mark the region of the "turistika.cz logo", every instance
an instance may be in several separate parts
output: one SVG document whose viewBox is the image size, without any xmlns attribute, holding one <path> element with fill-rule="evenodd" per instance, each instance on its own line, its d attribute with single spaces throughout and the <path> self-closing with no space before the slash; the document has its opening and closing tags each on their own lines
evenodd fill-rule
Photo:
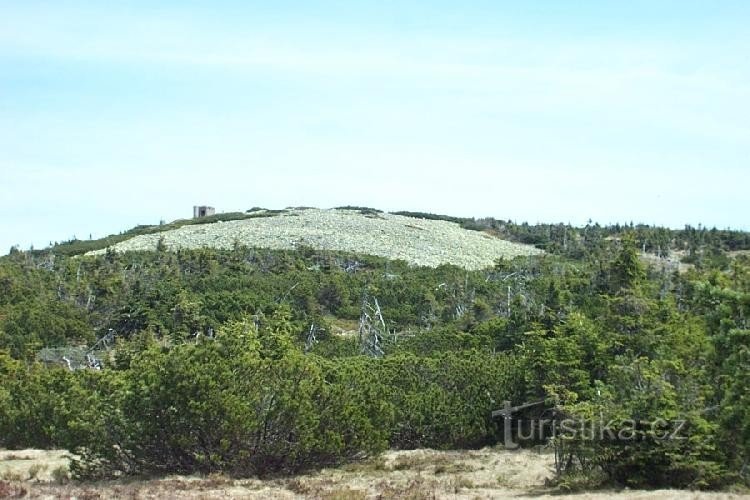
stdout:
<svg viewBox="0 0 750 500">
<path fill-rule="evenodd" d="M 514 406 L 509 401 L 505 401 L 503 408 L 492 412 L 492 418 L 502 418 L 504 426 L 504 444 L 506 448 L 515 449 L 523 442 L 543 442 L 554 439 L 585 441 L 636 441 L 648 439 L 659 440 L 682 440 L 687 438 L 681 434 L 686 424 L 685 420 L 666 420 L 661 418 L 649 419 L 612 419 L 606 420 L 603 416 L 598 419 L 581 419 L 569 417 L 558 410 L 551 410 L 552 416 L 548 418 L 536 418 L 526 419 L 514 417 L 520 412 L 535 406 L 543 405 L 546 401 L 541 401 Z"/>
</svg>

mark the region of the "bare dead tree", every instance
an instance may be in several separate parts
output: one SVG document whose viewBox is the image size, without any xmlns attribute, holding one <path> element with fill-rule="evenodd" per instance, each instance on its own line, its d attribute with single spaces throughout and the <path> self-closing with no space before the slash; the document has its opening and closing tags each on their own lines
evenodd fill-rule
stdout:
<svg viewBox="0 0 750 500">
<path fill-rule="evenodd" d="M 308 332 L 306 336 L 304 352 L 306 353 L 309 352 L 318 341 L 316 334 L 322 331 L 318 326 L 312 323 Z"/>
<path fill-rule="evenodd" d="M 507 302 L 506 317 L 510 317 L 511 313 L 511 297 L 512 299 L 511 291 L 511 287 L 509 284 L 507 287 Z"/>
<path fill-rule="evenodd" d="M 353 261 L 347 260 L 342 267 L 344 271 L 350 274 L 355 273 L 365 266 L 364 265 L 364 264 L 356 260 Z"/>
<path fill-rule="evenodd" d="M 101 370 L 102 368 L 102 364 L 100 360 L 91 354 L 86 354 L 86 360 L 88 368 L 97 370 Z"/>
<path fill-rule="evenodd" d="M 384 354 L 382 347 L 383 340 L 388 332 L 379 304 L 376 298 L 374 300 L 374 305 L 370 303 L 369 297 L 365 293 L 363 300 L 359 324 L 359 341 L 363 353 L 373 357 L 382 357 Z"/>
<path fill-rule="evenodd" d="M 284 303 L 287 299 L 291 293 L 300 283 L 301 282 L 297 282 L 289 288 L 282 298 L 278 299 L 276 303 Z"/>
<path fill-rule="evenodd" d="M 72 365 L 71 361 L 68 357 L 64 356 L 63 355 L 62 359 L 66 364 L 69 371 L 73 371 L 74 369 Z"/>
<path fill-rule="evenodd" d="M 475 300 L 475 292 L 474 288 L 469 288 L 468 283 L 468 276 L 463 287 L 457 286 L 453 291 L 453 301 L 455 305 L 454 316 L 455 319 L 461 319 L 470 309 Z"/>
</svg>

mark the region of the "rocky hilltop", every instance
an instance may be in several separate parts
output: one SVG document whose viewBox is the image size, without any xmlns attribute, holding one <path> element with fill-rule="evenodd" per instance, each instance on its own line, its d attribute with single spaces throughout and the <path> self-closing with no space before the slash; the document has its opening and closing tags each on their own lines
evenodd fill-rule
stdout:
<svg viewBox="0 0 750 500">
<path fill-rule="evenodd" d="M 464 229 L 459 224 L 442 220 L 429 220 L 390 214 L 341 209 L 307 209 L 287 209 L 279 213 L 256 213 L 254 218 L 204 224 L 186 225 L 178 228 L 157 233 L 136 236 L 108 247 L 117 252 L 155 250 L 161 238 L 167 249 L 211 247 L 228 250 L 237 244 L 253 247 L 279 249 L 294 249 L 300 246 L 367 254 L 406 261 L 414 265 L 434 267 L 444 264 L 451 264 L 472 270 L 491 267 L 496 259 L 542 253 L 534 247 L 506 241 L 484 232 Z M 104 250 L 90 251 L 87 255 L 104 254 Z"/>
</svg>

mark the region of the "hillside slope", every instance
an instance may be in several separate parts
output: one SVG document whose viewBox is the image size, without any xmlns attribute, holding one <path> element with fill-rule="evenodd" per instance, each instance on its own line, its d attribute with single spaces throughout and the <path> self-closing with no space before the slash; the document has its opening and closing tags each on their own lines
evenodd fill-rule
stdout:
<svg viewBox="0 0 750 500">
<path fill-rule="evenodd" d="M 195 225 L 188 225 L 159 233 L 139 235 L 108 247 L 117 252 L 155 250 L 161 238 L 167 249 L 211 247 L 230 250 L 236 244 L 252 247 L 279 249 L 292 249 L 302 246 L 325 250 L 335 250 L 379 256 L 391 259 L 400 259 L 415 265 L 433 267 L 443 264 L 451 264 L 472 270 L 491 267 L 496 259 L 542 253 L 534 247 L 510 242 L 483 232 L 464 229 L 454 222 L 422 219 L 385 213 L 368 213 L 355 210 L 331 209 L 310 209 L 291 209 L 272 216 Z M 95 255 L 105 253 L 106 248 L 86 254 Z"/>
</svg>

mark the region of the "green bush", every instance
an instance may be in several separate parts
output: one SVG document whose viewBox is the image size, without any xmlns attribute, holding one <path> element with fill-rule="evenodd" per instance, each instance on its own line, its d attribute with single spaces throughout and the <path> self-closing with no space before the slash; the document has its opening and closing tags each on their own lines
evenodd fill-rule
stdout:
<svg viewBox="0 0 750 500">
<path fill-rule="evenodd" d="M 336 371 L 336 366 L 315 356 L 304 356 L 292 346 L 287 323 L 283 315 L 268 322 L 268 326 L 259 332 L 252 322 L 234 323 L 219 332 L 215 340 L 207 339 L 174 347 L 168 350 L 153 345 L 130 360 L 130 368 L 125 371 L 119 407 L 105 418 L 105 437 L 93 433 L 76 450 L 83 458 L 72 467 L 77 476 L 147 473 L 184 473 L 224 471 L 240 476 L 297 471 L 343 461 L 358 455 L 379 452 L 387 443 L 386 424 L 390 408 L 380 397 L 368 398 L 366 392 Z"/>
</svg>

